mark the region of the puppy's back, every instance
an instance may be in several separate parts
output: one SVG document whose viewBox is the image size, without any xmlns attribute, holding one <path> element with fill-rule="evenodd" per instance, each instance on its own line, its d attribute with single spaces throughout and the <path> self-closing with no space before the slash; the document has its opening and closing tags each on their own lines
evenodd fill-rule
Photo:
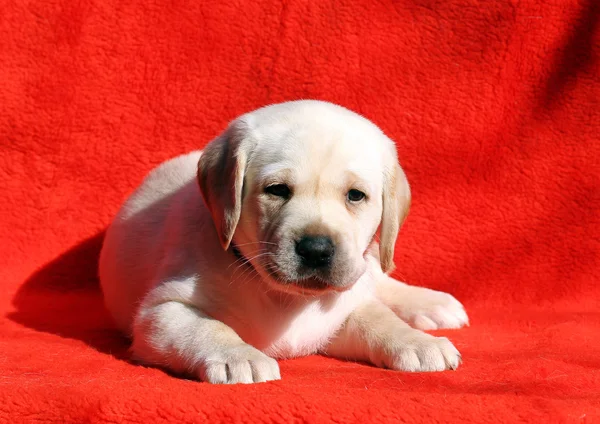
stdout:
<svg viewBox="0 0 600 424">
<path fill-rule="evenodd" d="M 115 320 L 119 328 L 127 334 L 131 334 L 131 324 L 135 310 L 142 298 L 159 276 L 165 260 L 165 252 L 169 250 L 169 246 L 178 243 L 182 226 L 187 219 L 198 219 L 199 210 L 204 207 L 196 181 L 196 171 L 201 152 L 197 151 L 168 160 L 149 173 L 142 183 L 126 201 L 107 230 L 99 262 L 99 276 L 106 306 Z"/>
</svg>

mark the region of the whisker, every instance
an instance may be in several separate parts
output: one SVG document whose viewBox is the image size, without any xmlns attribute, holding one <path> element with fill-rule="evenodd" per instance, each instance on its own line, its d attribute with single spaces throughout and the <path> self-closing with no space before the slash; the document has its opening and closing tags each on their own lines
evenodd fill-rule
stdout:
<svg viewBox="0 0 600 424">
<path fill-rule="evenodd" d="M 250 263 L 250 261 L 256 259 L 260 257 L 267 256 L 272 253 L 265 251 L 255 255 L 249 258 L 244 258 L 245 260 L 234 269 L 232 273 L 231 280 L 229 284 L 237 283 L 241 285 L 247 283 L 254 274 L 258 275 L 257 271 L 251 266 L 244 268 L 241 274 L 236 277 L 235 273 L 245 265 Z M 245 278 L 241 283 L 240 278 Z"/>
<path fill-rule="evenodd" d="M 232 266 L 242 261 L 248 261 L 248 258 L 243 256 L 237 259 L 229 265 L 226 269 L 228 269 Z M 260 253 L 267 252 L 267 250 L 265 249 L 260 249 L 250 253 L 253 255 L 260 252 Z"/>
<path fill-rule="evenodd" d="M 248 267 L 243 269 L 243 271 L 239 275 L 234 277 L 233 274 L 231 280 L 229 283 L 229 286 L 233 285 L 234 283 L 239 286 L 243 286 L 244 285 L 249 281 L 251 280 L 254 275 L 258 275 L 256 271 L 253 267 Z"/>
<path fill-rule="evenodd" d="M 245 258 L 245 260 L 241 263 L 233 270 L 232 274 L 235 274 L 235 272 L 244 266 L 248 264 L 250 264 L 251 261 L 257 258 L 265 256 L 269 254 L 269 252 L 261 252 L 263 253 L 256 254 L 256 255 L 249 258 Z"/>
<path fill-rule="evenodd" d="M 240 244 L 236 244 L 236 246 L 243 246 L 255 244 L 263 244 L 276 245 L 276 243 L 269 242 L 263 241 L 259 241 L 255 242 L 249 242 Z"/>
</svg>

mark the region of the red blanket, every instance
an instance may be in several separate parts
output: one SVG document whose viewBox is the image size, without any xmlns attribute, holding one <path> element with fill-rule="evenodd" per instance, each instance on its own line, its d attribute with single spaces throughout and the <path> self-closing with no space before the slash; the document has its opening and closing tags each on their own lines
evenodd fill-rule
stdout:
<svg viewBox="0 0 600 424">
<path fill-rule="evenodd" d="M 600 73 L 600 3 L 596 0 L 477 0 L 233 1 L 5 0 L 0 7 L 0 173 L 2 184 L 0 215 L 0 422 L 338 422 L 473 422 L 600 423 Z M 445 332 L 461 350 L 465 363 L 455 372 L 417 374 L 401 373 L 316 356 L 281 362 L 282 381 L 250 386 L 215 386 L 181 379 L 128 362 L 127 343 L 114 329 L 102 305 L 95 269 L 103 231 L 124 199 L 154 165 L 177 154 L 202 147 L 235 116 L 268 103 L 300 98 L 326 99 L 354 109 L 378 123 L 395 141 L 413 189 L 413 207 L 398 242 L 396 276 L 409 282 L 451 292 L 464 303 L 471 317 L 471 328 Z"/>
</svg>

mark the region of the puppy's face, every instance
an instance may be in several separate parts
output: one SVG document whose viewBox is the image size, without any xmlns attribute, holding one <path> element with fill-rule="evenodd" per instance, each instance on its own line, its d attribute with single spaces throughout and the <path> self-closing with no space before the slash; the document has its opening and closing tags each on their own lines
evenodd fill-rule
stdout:
<svg viewBox="0 0 600 424">
<path fill-rule="evenodd" d="M 239 118 L 234 137 L 238 139 L 238 150 L 233 149 L 228 153 L 235 157 L 230 187 L 235 187 L 242 174 L 239 198 L 233 200 L 240 213 L 232 235 L 234 244 L 259 274 L 274 287 L 289 292 L 321 292 L 331 290 L 342 291 L 352 286 L 366 270 L 366 253 L 385 215 L 384 204 L 386 196 L 398 212 L 389 219 L 399 221 L 409 202 L 408 186 L 396 162 L 394 145 L 370 122 L 342 108 L 318 102 L 293 102 L 269 107 Z M 396 198 L 398 180 L 406 187 L 404 198 Z"/>
<path fill-rule="evenodd" d="M 284 132 L 258 146 L 247 169 L 241 217 L 234 240 L 256 269 L 267 278 L 292 289 L 298 287 L 311 290 L 334 289 L 341 290 L 351 285 L 364 273 L 366 266 L 364 255 L 377 230 L 382 214 L 382 159 L 376 149 L 368 149 L 369 142 L 362 143 L 350 134 L 330 132 L 308 126 Z"/>
</svg>

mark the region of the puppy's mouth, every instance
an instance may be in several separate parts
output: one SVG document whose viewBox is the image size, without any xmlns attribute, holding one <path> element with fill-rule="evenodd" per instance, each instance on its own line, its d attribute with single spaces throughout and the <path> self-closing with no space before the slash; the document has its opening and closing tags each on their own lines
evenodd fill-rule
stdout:
<svg viewBox="0 0 600 424">
<path fill-rule="evenodd" d="M 291 293 L 312 295 L 323 294 L 330 292 L 342 292 L 347 290 L 351 287 L 347 286 L 340 287 L 316 275 L 311 275 L 295 279 L 289 279 L 277 268 L 276 264 L 271 262 L 264 265 L 264 269 L 268 272 L 269 280 L 280 290 Z"/>
<path fill-rule="evenodd" d="M 308 268 L 296 265 L 293 265 L 294 269 L 293 276 L 280 267 L 276 259 L 277 254 L 268 245 L 265 253 L 252 257 L 246 258 L 233 242 L 230 248 L 235 256 L 254 270 L 272 289 L 290 294 L 316 296 L 334 292 L 345 292 L 351 288 L 353 284 L 342 281 L 336 281 L 340 279 L 330 278 L 330 271 L 325 269 L 321 270 Z M 355 280 L 351 278 L 349 280 Z"/>
</svg>

